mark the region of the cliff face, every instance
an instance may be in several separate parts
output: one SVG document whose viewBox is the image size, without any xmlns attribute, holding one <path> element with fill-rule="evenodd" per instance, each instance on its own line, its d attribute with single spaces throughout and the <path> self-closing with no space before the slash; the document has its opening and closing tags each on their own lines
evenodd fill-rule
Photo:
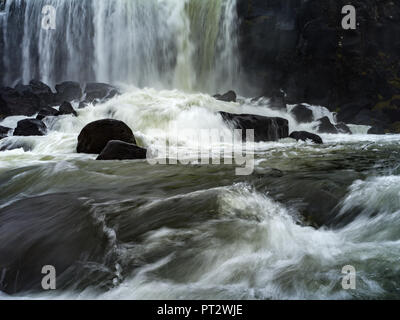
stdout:
<svg viewBox="0 0 400 320">
<path fill-rule="evenodd" d="M 400 126 L 400 1 L 385 0 L 238 0 L 238 12 L 240 19 L 240 48 L 243 67 L 263 93 L 267 94 L 281 88 L 287 93 L 288 102 L 305 102 L 324 105 L 337 112 L 340 120 L 348 122 L 380 126 L 389 131 L 397 131 Z M 341 22 L 344 16 L 341 12 L 343 5 L 353 4 L 357 11 L 357 21 L 358 25 L 356 30 L 343 30 Z"/>
</svg>

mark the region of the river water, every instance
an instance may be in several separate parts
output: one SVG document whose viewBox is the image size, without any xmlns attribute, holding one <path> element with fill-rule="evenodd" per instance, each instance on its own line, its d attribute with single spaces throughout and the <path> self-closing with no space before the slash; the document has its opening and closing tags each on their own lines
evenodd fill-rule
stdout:
<svg viewBox="0 0 400 320">
<path fill-rule="evenodd" d="M 124 89 L 124 94 L 105 103 L 78 110 L 79 117 L 66 116 L 45 119 L 50 131 L 45 137 L 9 137 L 0 141 L 0 146 L 13 146 L 18 149 L 0 152 L 0 257 L 2 290 L 15 297 L 44 298 L 166 299 L 193 298 L 239 299 L 358 298 L 398 298 L 400 186 L 399 163 L 400 142 L 395 135 L 377 136 L 365 134 L 367 127 L 353 126 L 354 135 L 322 135 L 325 145 L 319 145 L 287 139 L 254 145 L 255 170 L 250 176 L 237 176 L 233 165 L 204 165 L 194 162 L 189 165 L 151 165 L 145 161 L 95 161 L 95 155 L 76 154 L 77 136 L 84 125 L 94 120 L 109 117 L 121 120 L 130 125 L 141 146 L 157 148 L 156 128 L 171 133 L 184 129 L 209 129 L 230 130 L 215 111 L 223 111 L 285 117 L 290 120 L 290 131 L 301 129 L 313 130 L 313 124 L 297 124 L 288 113 L 270 110 L 267 99 L 256 102 L 243 98 L 237 103 L 220 102 L 205 94 L 191 94 L 176 90 L 139 89 L 130 87 Z M 42 265 L 55 265 L 57 272 L 57 291 L 44 294 L 40 287 Z M 342 267 L 350 264 L 357 269 L 357 291 L 344 291 L 341 285 Z M 183 135 L 176 147 L 186 149 L 193 161 L 192 142 Z M 322 107 L 310 106 L 316 116 L 324 115 L 335 117 Z M 21 117 L 9 117 L 0 124 L 13 127 Z"/>
<path fill-rule="evenodd" d="M 353 135 L 322 135 L 323 146 L 291 139 L 253 144 L 249 150 L 255 158 L 253 172 L 247 176 L 237 176 L 235 164 L 202 165 L 193 138 L 184 131 L 212 129 L 226 134 L 230 129 L 217 112 L 222 111 L 284 117 L 290 121 L 290 131 L 303 130 L 314 132 L 315 123 L 298 124 L 288 112 L 270 110 L 268 98 L 255 101 L 242 97 L 235 103 L 217 101 L 210 94 L 234 88 L 242 93 L 245 82 L 242 77 L 237 53 L 235 0 L 8 0 L 0 16 L 3 48 L 2 63 L 4 70 L 1 81 L 8 86 L 38 78 L 51 85 L 64 80 L 103 81 L 119 85 L 123 94 L 104 103 L 78 110 L 78 102 L 74 103 L 78 116 L 49 117 L 44 120 L 50 132 L 44 137 L 6 137 L 0 143 L 0 178 L 0 298 L 148 299 L 326 299 L 399 298 L 400 240 L 400 141 L 397 135 L 366 135 L 368 127 L 352 126 Z M 121 119 L 132 129 L 140 145 L 154 151 L 161 149 L 160 129 L 169 138 L 180 135 L 172 147 L 185 153 L 191 164 L 151 165 L 146 161 L 95 161 L 96 155 L 76 154 L 77 138 L 85 124 L 104 118 Z M 45 3 L 57 8 L 57 29 L 50 33 L 41 29 L 41 9 Z M 57 291 L 44 292 L 41 287 L 43 265 L 53 265 L 57 272 Z M 357 290 L 342 290 L 342 267 L 352 265 L 357 271 Z M 316 119 L 327 116 L 334 122 L 336 117 L 322 106 L 309 106 Z M 0 125 L 14 128 L 24 116 L 3 118 Z M 224 146 L 217 144 L 211 157 L 215 159 Z"/>
</svg>

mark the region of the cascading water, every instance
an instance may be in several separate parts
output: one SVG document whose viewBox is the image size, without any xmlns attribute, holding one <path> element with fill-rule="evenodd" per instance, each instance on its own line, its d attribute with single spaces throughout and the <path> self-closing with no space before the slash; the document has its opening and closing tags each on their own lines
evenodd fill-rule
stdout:
<svg viewBox="0 0 400 320">
<path fill-rule="evenodd" d="M 142 87 L 146 86 L 215 92 L 219 90 L 230 89 L 237 85 L 236 79 L 239 71 L 236 53 L 236 0 L 86 0 L 8 0 L 5 5 L 2 21 L 2 34 L 4 46 L 3 59 L 4 70 L 2 82 L 7 85 L 12 85 L 20 81 L 26 83 L 35 77 L 53 85 L 63 80 L 74 80 L 82 82 L 92 80 L 113 83 L 127 83 Z M 42 9 L 46 4 L 56 7 L 56 30 L 41 29 Z"/>
<path fill-rule="evenodd" d="M 53 85 L 63 80 L 118 82 L 121 94 L 105 102 L 78 108 L 78 101 L 71 101 L 78 117 L 70 115 L 50 116 L 42 120 L 49 130 L 45 136 L 13 136 L 13 130 L 25 115 L 0 118 L 0 126 L 11 128 L 0 142 L 0 214 L 0 299 L 16 298 L 197 299 L 399 298 L 400 217 L 399 138 L 395 135 L 367 135 L 368 126 L 349 125 L 354 135 L 336 134 L 320 134 L 325 144 L 298 142 L 290 138 L 253 144 L 254 172 L 246 177 L 237 176 L 230 164 L 201 165 L 196 142 L 185 130 L 217 130 L 222 134 L 232 131 L 218 111 L 287 118 L 291 132 L 303 130 L 316 133 L 317 118 L 327 117 L 335 124 L 335 115 L 324 107 L 304 104 L 312 113 L 312 122 L 298 123 L 291 107 L 281 109 L 271 108 L 268 98 L 255 99 L 239 97 L 236 103 L 217 100 L 207 94 L 189 91 L 215 92 L 238 87 L 240 71 L 236 53 L 237 45 L 235 0 L 9 0 L 0 2 L 0 46 L 2 50 L 2 82 L 8 85 L 37 78 Z M 159 131 L 164 132 L 173 151 L 179 149 L 193 163 L 172 165 L 151 165 L 145 161 L 94 161 L 97 155 L 77 153 L 77 137 L 86 124 L 105 118 L 119 119 L 131 128 L 139 145 L 156 152 L 165 146 Z M 41 287 L 42 266 L 53 264 L 57 271 L 57 291 L 44 292 Z M 40 28 L 42 6 L 51 4 L 57 9 L 57 30 L 45 31 Z M 342 269 L 346 264 L 357 268 L 357 291 L 345 290 L 341 287 Z M 202 142 L 211 149 L 210 158 L 217 158 L 229 143 Z"/>
</svg>

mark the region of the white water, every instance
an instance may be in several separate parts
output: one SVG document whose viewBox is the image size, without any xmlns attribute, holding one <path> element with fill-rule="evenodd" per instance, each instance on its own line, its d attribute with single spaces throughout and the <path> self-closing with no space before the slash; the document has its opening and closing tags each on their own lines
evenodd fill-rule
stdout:
<svg viewBox="0 0 400 320">
<path fill-rule="evenodd" d="M 395 273 L 397 260 L 400 255 L 398 235 L 400 231 L 399 176 L 391 175 L 353 182 L 341 204 L 343 216 L 360 207 L 362 214 L 353 222 L 337 230 L 315 229 L 298 223 L 298 214 L 295 208 L 281 205 L 270 197 L 254 190 L 246 183 L 183 194 L 175 197 L 195 199 L 201 193 L 219 195 L 218 223 L 234 224 L 233 228 L 238 231 L 228 240 L 218 237 L 217 221 L 212 220 L 198 227 L 189 229 L 175 229 L 163 228 L 144 235 L 144 244 L 133 251 L 121 249 L 122 259 L 130 259 L 138 254 L 149 254 L 161 244 L 192 239 L 201 249 L 197 259 L 187 261 L 181 271 L 185 282 L 175 282 L 157 277 L 158 272 L 174 260 L 172 255 L 142 267 L 128 278 L 120 281 L 116 272 L 116 287 L 105 293 L 100 293 L 92 288 L 79 292 L 70 291 L 52 294 L 30 294 L 19 298 L 126 299 L 207 299 L 211 298 L 220 299 L 298 299 L 353 298 L 352 293 L 340 289 L 341 269 L 344 265 L 351 264 L 359 268 L 357 296 L 378 296 L 385 293 L 382 283 L 375 279 L 374 272 L 368 265 Z M 140 89 L 131 87 L 124 89 L 125 93 L 102 104 L 77 110 L 79 116 L 48 117 L 45 121 L 50 130 L 45 137 L 9 137 L 0 141 L 0 147 L 10 143 L 23 144 L 31 149 L 25 153 L 21 148 L 0 153 L 0 170 L 4 170 L 54 161 L 58 164 L 53 170 L 74 170 L 74 166 L 67 161 L 77 159 L 94 159 L 94 155 L 76 154 L 77 137 L 82 128 L 92 121 L 104 118 L 113 118 L 124 121 L 131 127 L 142 146 L 158 148 L 158 138 L 154 130 L 162 128 L 170 137 L 185 129 L 209 129 L 230 130 L 216 112 L 222 111 L 286 117 L 290 122 L 290 131 L 305 129 L 312 132 L 314 124 L 297 124 L 289 113 L 268 109 L 268 103 L 252 103 L 248 100 L 240 98 L 238 103 L 228 103 L 219 101 L 206 94 L 190 94 L 175 90 Z M 326 145 L 319 146 L 287 139 L 276 142 L 260 143 L 256 145 L 256 151 L 262 154 L 265 162 L 273 152 L 281 152 L 283 159 L 292 157 L 299 151 L 314 153 L 322 157 L 328 153 L 340 152 L 346 148 L 391 144 L 400 144 L 395 135 L 380 136 L 356 134 L 352 135 L 322 135 Z M 0 123 L 13 128 L 21 117 L 10 117 Z M 190 136 L 181 135 L 180 146 L 187 149 L 191 148 Z M 309 106 L 319 116 L 324 115 L 333 117 L 325 108 Z M 154 201 L 158 204 L 171 200 L 161 198 Z M 375 262 L 378 256 L 381 262 Z"/>
<path fill-rule="evenodd" d="M 90 105 L 83 109 L 77 109 L 77 104 L 74 104 L 79 117 L 68 116 L 54 117 L 48 117 L 44 120 L 49 130 L 48 135 L 41 137 L 23 137 L 11 136 L 0 141 L 0 148 L 6 145 L 21 146 L 28 152 L 20 154 L 18 150 L 0 152 L 0 163 L 5 166 L 22 166 L 26 164 L 20 159 L 30 157 L 35 161 L 49 157 L 52 162 L 69 157 L 95 157 L 91 155 L 76 155 L 77 137 L 84 126 L 93 121 L 106 118 L 113 118 L 125 122 L 133 131 L 140 145 L 149 148 L 159 148 L 164 141 L 159 138 L 160 129 L 166 134 L 166 138 L 172 140 L 179 136 L 178 145 L 189 150 L 193 145 L 193 136 L 184 136 L 185 130 L 218 129 L 222 134 L 231 130 L 217 113 L 219 111 L 242 114 L 254 114 L 272 117 L 282 117 L 289 120 L 290 132 L 301 130 L 315 132 L 316 122 L 304 124 L 298 124 L 289 112 L 273 110 L 268 107 L 268 100 L 261 102 L 253 102 L 249 99 L 238 99 L 242 102 L 230 103 L 219 101 L 206 94 L 190 94 L 177 90 L 140 89 L 133 87 L 124 87 L 125 93 L 112 99 L 104 104 Z M 321 135 L 326 142 L 335 145 L 343 141 L 354 142 L 361 141 L 375 143 L 382 141 L 396 141 L 397 136 L 377 136 L 360 134 L 350 135 L 342 135 Z M 291 147 L 297 144 L 291 139 L 286 139 L 273 143 L 269 142 L 256 144 L 254 149 L 264 151 L 268 149 Z M 12 128 L 16 127 L 18 121 L 27 117 L 21 116 L 7 118 L 0 122 L 0 125 Z M 326 108 L 309 106 L 319 116 L 335 117 Z M 360 130 L 357 126 L 353 126 L 353 130 Z"/>
<path fill-rule="evenodd" d="M 76 80 L 81 82 L 93 80 L 111 83 L 128 83 L 139 87 L 150 86 L 160 88 L 178 88 L 188 91 L 197 90 L 213 93 L 238 87 L 239 68 L 237 59 L 236 0 L 48 0 L 8 0 L 0 21 L 3 25 L 4 54 L 2 55 L 5 72 L 3 76 L 3 83 L 9 85 L 22 81 L 26 83 L 35 77 L 51 85 L 64 80 Z M 42 8 L 46 5 L 52 5 L 57 9 L 56 30 L 45 30 L 41 28 Z"/>
</svg>

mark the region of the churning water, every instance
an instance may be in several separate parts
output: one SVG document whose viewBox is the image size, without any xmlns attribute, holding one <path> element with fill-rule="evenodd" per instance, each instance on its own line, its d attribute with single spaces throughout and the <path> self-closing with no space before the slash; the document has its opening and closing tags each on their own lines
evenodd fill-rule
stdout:
<svg viewBox="0 0 400 320">
<path fill-rule="evenodd" d="M 288 112 L 271 110 L 267 98 L 256 102 L 241 97 L 237 103 L 222 102 L 198 91 L 213 93 L 237 86 L 239 67 L 235 53 L 237 42 L 235 35 L 235 0 L 9 0 L 0 16 L 3 33 L 5 74 L 2 82 L 9 84 L 38 78 L 53 84 L 62 80 L 94 80 L 126 84 L 121 89 L 123 94 L 105 103 L 76 110 L 79 116 L 48 117 L 44 120 L 50 131 L 43 137 L 6 137 L 0 143 L 0 186 L 0 288 L 1 298 L 199 299 L 399 298 L 400 240 L 400 140 L 394 135 L 378 136 L 366 135 L 367 127 L 351 126 L 354 135 L 322 135 L 325 144 L 319 145 L 287 139 L 254 145 L 255 169 L 250 176 L 236 176 L 233 165 L 151 165 L 144 161 L 95 161 L 96 155 L 76 154 L 77 137 L 82 128 L 91 121 L 106 118 L 122 120 L 131 127 L 141 147 L 157 149 L 161 143 L 156 133 L 159 128 L 171 136 L 188 129 L 215 129 L 230 131 L 217 111 L 285 117 L 290 121 L 290 131 L 305 130 L 313 132 L 315 123 L 298 124 Z M 57 22 L 63 26 L 50 33 L 41 30 L 39 16 L 43 3 L 57 7 Z M 40 288 L 42 265 L 55 265 L 57 272 L 57 290 L 45 294 Z M 357 269 L 357 291 L 342 290 L 342 267 L 350 264 Z M 194 157 L 193 141 L 182 133 L 176 146 Z M 326 115 L 335 122 L 335 116 L 321 106 L 309 106 L 316 119 Z M 0 125 L 13 128 L 24 116 L 5 118 Z"/>
<path fill-rule="evenodd" d="M 281 298 L 398 298 L 400 243 L 399 162 L 400 142 L 396 136 L 350 135 L 322 135 L 326 144 L 319 146 L 288 139 L 255 145 L 256 166 L 253 174 L 247 177 L 236 176 L 231 165 L 150 165 L 145 161 L 97 162 L 94 155 L 75 154 L 77 136 L 84 125 L 94 120 L 109 117 L 122 120 L 130 126 L 143 146 L 157 148 L 157 136 L 153 135 L 154 129 L 163 129 L 170 133 L 187 128 L 229 130 L 215 111 L 223 111 L 287 117 L 291 122 L 290 130 L 305 129 L 312 131 L 313 124 L 299 125 L 285 112 L 270 110 L 267 102 L 257 103 L 243 98 L 237 103 L 220 102 L 206 94 L 189 94 L 179 91 L 127 88 L 125 93 L 104 104 L 78 109 L 79 117 L 64 116 L 45 120 L 51 131 L 45 137 L 8 137 L 0 142 L 0 147 L 13 146 L 18 148 L 0 153 L 0 258 L 2 291 L 15 297 L 34 298 L 103 298 L 107 299 L 184 298 L 258 299 Z M 41 267 L 46 264 L 55 265 L 59 274 L 57 292 L 43 294 L 40 288 Z M 341 286 L 342 266 L 354 265 L 358 273 L 357 291 L 344 291 Z M 21 117 L 9 117 L 0 124 L 14 127 Z M 178 146 L 191 150 L 191 141 L 183 135 Z M 318 114 L 322 113 L 333 117 L 325 108 L 309 106 Z"/>
</svg>

